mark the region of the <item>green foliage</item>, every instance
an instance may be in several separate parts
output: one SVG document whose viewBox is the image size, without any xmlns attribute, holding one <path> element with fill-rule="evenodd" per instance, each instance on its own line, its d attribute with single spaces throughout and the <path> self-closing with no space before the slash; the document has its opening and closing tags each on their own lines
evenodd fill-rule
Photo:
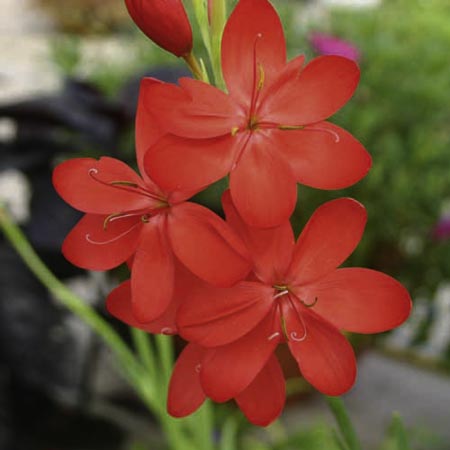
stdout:
<svg viewBox="0 0 450 450">
<path fill-rule="evenodd" d="M 450 61 L 446 56 L 450 47 L 450 7 L 445 0 L 424 1 L 416 0 L 391 0 L 374 9 L 337 9 L 331 12 L 331 28 L 323 30 L 353 42 L 360 48 L 363 56 L 360 63 L 362 76 L 360 85 L 355 96 L 343 110 L 333 117 L 333 121 L 348 130 L 364 143 L 373 158 L 373 167 L 366 178 L 352 188 L 335 192 L 324 192 L 301 187 L 299 194 L 299 210 L 294 222 L 299 226 L 320 203 L 338 196 L 349 195 L 361 201 L 368 210 L 369 220 L 363 240 L 349 263 L 383 270 L 403 281 L 414 294 L 432 292 L 442 280 L 450 278 L 450 243 L 436 243 L 431 236 L 431 231 L 441 214 L 444 203 L 450 199 L 450 103 Z"/>
</svg>

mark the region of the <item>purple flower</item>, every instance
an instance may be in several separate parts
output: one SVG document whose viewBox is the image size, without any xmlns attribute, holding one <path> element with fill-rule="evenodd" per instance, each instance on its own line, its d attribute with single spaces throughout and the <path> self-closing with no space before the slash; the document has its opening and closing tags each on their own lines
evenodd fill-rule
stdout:
<svg viewBox="0 0 450 450">
<path fill-rule="evenodd" d="M 437 240 L 445 240 L 450 238 L 450 216 L 443 216 L 437 223 L 434 228 L 432 232 L 433 238 Z"/>
<path fill-rule="evenodd" d="M 324 33 L 314 32 L 309 37 L 310 44 L 317 53 L 323 55 L 336 55 L 345 57 L 354 61 L 358 61 L 361 55 L 359 49 L 353 44 L 349 42 L 333 36 Z"/>
</svg>

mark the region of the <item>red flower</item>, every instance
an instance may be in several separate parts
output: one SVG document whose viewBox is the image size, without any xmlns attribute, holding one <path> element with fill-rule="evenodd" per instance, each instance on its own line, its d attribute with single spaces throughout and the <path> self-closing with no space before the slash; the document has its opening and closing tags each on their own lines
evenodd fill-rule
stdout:
<svg viewBox="0 0 450 450">
<path fill-rule="evenodd" d="M 191 52 L 193 44 L 192 30 L 190 25 L 189 20 L 181 0 L 125 0 L 126 5 L 129 13 L 135 23 L 151 40 L 164 49 L 174 54 L 179 57 L 187 55 Z"/>
<path fill-rule="evenodd" d="M 87 213 L 68 235 L 63 245 L 63 252 L 67 259 L 77 266 L 93 270 L 106 270 L 117 266 L 133 257 L 131 280 L 134 316 L 140 322 L 149 322 L 160 316 L 167 308 L 172 298 L 174 282 L 174 255 L 195 274 L 213 284 L 223 286 L 230 285 L 245 276 L 249 269 L 245 247 L 224 221 L 207 209 L 197 204 L 183 201 L 193 192 L 177 190 L 169 192 L 163 191 L 143 172 L 143 179 L 122 161 L 104 156 L 99 161 L 89 158 L 72 159 L 61 164 L 55 169 L 53 176 L 54 185 L 59 194 L 73 207 Z M 137 123 L 145 122 L 149 125 L 136 136 L 138 166 L 142 166 L 142 155 L 157 130 L 152 130 L 145 108 L 139 105 Z"/>
<path fill-rule="evenodd" d="M 408 317 L 411 305 L 409 294 L 401 284 L 383 273 L 363 268 L 337 268 L 353 251 L 361 238 L 366 221 L 366 211 L 360 203 L 346 198 L 331 201 L 318 208 L 309 221 L 295 244 L 291 227 L 288 222 L 276 228 L 260 230 L 248 227 L 239 216 L 228 192 L 224 195 L 224 207 L 230 224 L 241 233 L 253 256 L 254 270 L 250 278 L 228 289 L 203 288 L 192 291 L 180 307 L 177 318 L 180 334 L 186 339 L 205 347 L 212 347 L 212 354 L 203 362 L 200 376 L 203 389 L 208 396 L 217 401 L 224 401 L 232 398 L 248 386 L 266 363 L 279 343 L 287 343 L 305 379 L 326 395 L 341 395 L 353 386 L 356 373 L 356 367 L 353 349 L 339 330 L 361 333 L 374 333 L 386 331 L 399 325 Z"/>
<path fill-rule="evenodd" d="M 247 387 L 233 397 L 250 422 L 260 426 L 266 426 L 280 415 L 285 402 L 285 383 L 282 370 L 275 356 L 271 356 L 259 372 Z M 176 362 L 169 387 L 167 407 L 169 413 L 175 417 L 183 417 L 192 413 L 199 408 L 207 397 L 200 382 L 200 374 L 202 365 L 211 352 L 193 343 L 187 345 Z"/>
<path fill-rule="evenodd" d="M 200 81 L 185 78 L 179 79 L 180 86 L 148 81 L 143 83 L 144 101 L 162 127 L 170 133 L 157 142 L 146 155 L 145 168 L 153 179 L 165 189 L 201 189 L 230 172 L 231 196 L 241 215 L 248 224 L 259 227 L 276 226 L 291 215 L 296 202 L 296 182 L 322 189 L 337 189 L 351 185 L 361 179 L 371 167 L 371 158 L 361 144 L 346 131 L 324 120 L 341 108 L 353 94 L 359 79 L 359 69 L 354 62 L 340 56 L 325 56 L 314 59 L 302 69 L 304 57 L 300 56 L 286 64 L 285 41 L 281 24 L 276 12 L 267 0 L 240 0 L 225 26 L 222 44 L 222 67 L 229 94 Z"/>
<path fill-rule="evenodd" d="M 148 322 L 141 322 L 136 319 L 133 312 L 133 306 L 131 290 L 131 281 L 127 280 L 122 283 L 109 294 L 106 301 L 106 308 L 111 315 L 128 325 L 142 330 L 149 333 L 158 334 L 174 335 L 178 333 L 175 319 L 178 308 L 183 299 L 196 282 L 198 284 L 198 279 L 179 263 L 175 263 L 175 280 L 173 297 L 172 301 L 162 315 L 156 319 Z"/>
</svg>

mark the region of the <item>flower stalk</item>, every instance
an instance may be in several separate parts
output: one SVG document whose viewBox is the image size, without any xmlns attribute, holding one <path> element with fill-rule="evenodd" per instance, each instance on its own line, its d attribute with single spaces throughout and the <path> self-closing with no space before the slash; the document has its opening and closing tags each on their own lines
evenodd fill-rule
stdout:
<svg viewBox="0 0 450 450">
<path fill-rule="evenodd" d="M 363 450 L 344 403 L 341 397 L 334 397 L 326 396 L 327 403 L 337 423 L 342 439 L 346 446 L 347 450 Z"/>
<path fill-rule="evenodd" d="M 4 206 L 0 202 L 0 228 L 9 242 L 30 270 L 59 302 L 91 328 L 114 354 L 121 372 L 130 385 L 134 388 L 143 402 L 152 413 L 159 419 L 171 450 L 214 450 L 215 446 L 212 439 L 207 440 L 201 435 L 200 428 L 204 433 L 212 435 L 213 429 L 213 412 L 209 404 L 197 413 L 202 416 L 202 420 L 185 420 L 175 419 L 167 414 L 165 406 L 165 395 L 172 368 L 174 355 L 172 338 L 168 336 L 157 336 L 155 347 L 151 346 L 149 338 L 144 332 L 131 328 L 133 340 L 137 351 L 137 357 L 120 336 L 95 310 L 69 289 L 55 276 L 39 257 L 22 231 L 13 221 Z"/>
</svg>

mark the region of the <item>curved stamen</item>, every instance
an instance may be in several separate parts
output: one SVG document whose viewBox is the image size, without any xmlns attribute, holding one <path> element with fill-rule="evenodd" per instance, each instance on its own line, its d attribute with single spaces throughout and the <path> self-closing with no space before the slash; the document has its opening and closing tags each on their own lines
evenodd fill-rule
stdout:
<svg viewBox="0 0 450 450">
<path fill-rule="evenodd" d="M 335 143 L 339 143 L 340 141 L 340 137 L 337 132 L 327 128 L 319 127 L 310 128 L 306 126 L 302 128 L 305 131 L 313 131 L 324 132 L 328 133 L 334 137 Z"/>
<path fill-rule="evenodd" d="M 281 291 L 275 295 L 274 295 L 273 299 L 276 299 L 287 294 L 289 294 L 289 290 L 285 289 L 286 290 Z"/>
<path fill-rule="evenodd" d="M 318 301 L 318 297 L 315 297 L 312 303 L 308 303 L 302 299 L 299 299 L 299 300 L 305 307 L 310 308 L 314 307 L 317 303 Z"/>
<path fill-rule="evenodd" d="M 273 334 L 268 337 L 269 342 L 270 341 L 274 339 L 279 336 L 280 336 L 280 333 L 278 332 L 274 332 Z"/>
<path fill-rule="evenodd" d="M 287 329 L 286 332 L 287 330 L 288 339 L 292 340 L 296 342 L 300 342 L 304 341 L 307 337 L 307 330 L 306 325 L 301 314 L 298 312 L 290 297 L 288 297 L 290 306 L 293 310 L 303 328 L 303 335 L 299 337 L 297 331 L 293 331 L 289 333 Z"/>
<path fill-rule="evenodd" d="M 99 170 L 95 168 L 90 168 L 88 171 L 88 175 L 94 180 L 99 183 L 109 187 L 113 187 L 124 191 L 143 196 L 166 203 L 166 199 L 156 194 L 149 191 L 145 188 L 141 186 L 136 183 L 125 180 L 119 180 L 108 182 L 106 182 L 95 176 L 99 174 Z"/>
<path fill-rule="evenodd" d="M 262 64 L 258 63 L 256 53 L 257 48 L 257 44 L 262 37 L 262 33 L 258 33 L 255 39 L 253 49 L 253 73 L 252 96 L 250 106 L 250 112 L 249 116 L 252 117 L 255 110 L 256 104 L 261 90 L 264 84 L 265 75 L 264 70 Z"/>
<path fill-rule="evenodd" d="M 105 218 L 103 225 L 103 228 L 106 232 L 108 224 L 114 221 L 125 218 L 134 217 L 141 215 L 142 215 L 142 211 L 138 211 L 140 212 L 131 213 L 133 212 L 127 213 L 115 213 L 110 215 Z"/>
<path fill-rule="evenodd" d="M 91 244 L 98 245 L 105 245 L 113 243 L 117 241 L 128 234 L 134 229 L 142 223 L 138 222 L 133 225 L 127 230 L 120 234 L 108 240 L 104 241 L 96 241 L 91 238 L 89 233 L 85 235 L 85 239 Z"/>
</svg>

